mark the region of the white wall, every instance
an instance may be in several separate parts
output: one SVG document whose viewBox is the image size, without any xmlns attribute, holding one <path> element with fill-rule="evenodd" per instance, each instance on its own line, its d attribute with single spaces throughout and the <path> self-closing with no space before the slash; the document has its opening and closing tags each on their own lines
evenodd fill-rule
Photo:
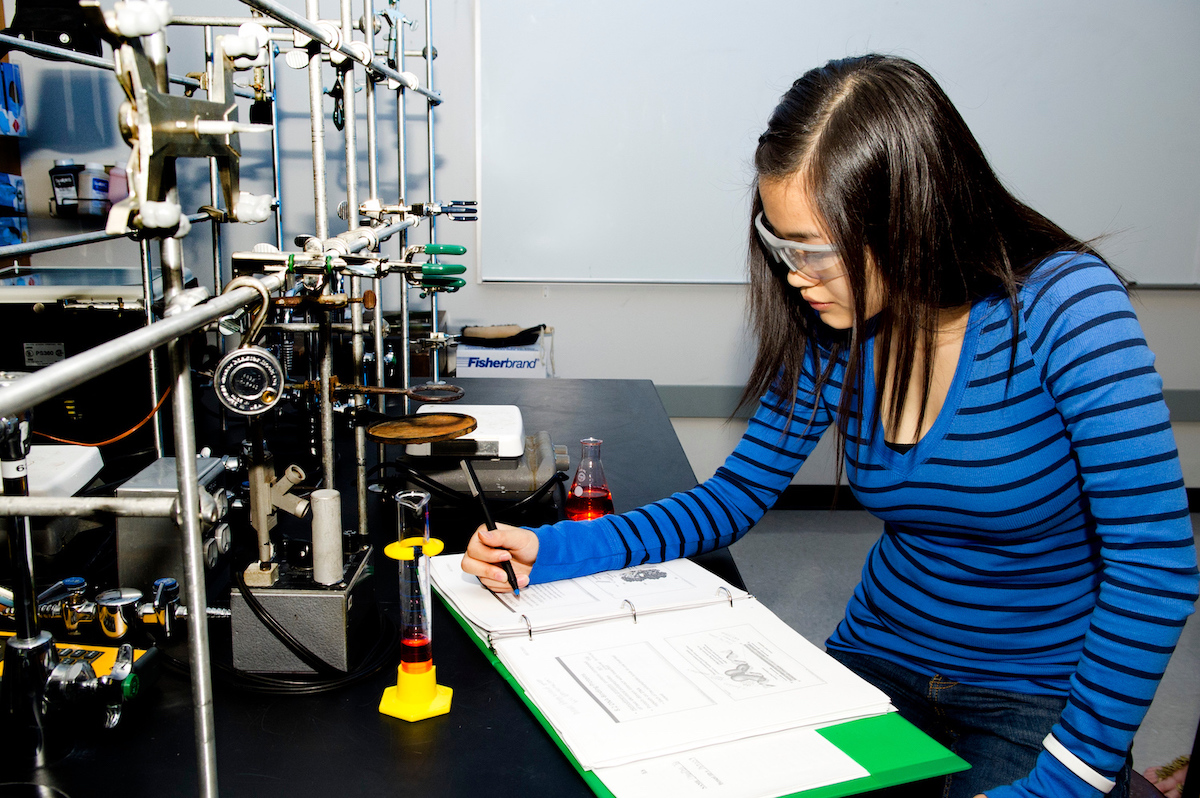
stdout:
<svg viewBox="0 0 1200 798">
<path fill-rule="evenodd" d="M 469 286 L 440 300 L 453 330 L 467 324 L 547 324 L 554 327 L 556 368 L 560 377 L 650 379 L 660 385 L 738 385 L 746 378 L 751 351 L 744 327 L 744 288 L 737 285 L 626 285 L 477 283 L 474 251 L 461 260 L 469 266 Z M 121 96 L 111 75 L 13 55 L 25 68 L 32 132 L 22 146 L 34 232 L 40 238 L 79 226 L 47 219 L 44 211 L 49 194 L 48 170 L 56 156 L 116 163 L 128 156 L 113 122 Z M 479 199 L 486 219 L 488 197 L 479 195 L 474 18 L 473 0 L 440 0 L 435 4 L 434 39 L 440 56 L 435 63 L 435 83 L 447 100 L 436 112 L 439 199 Z M 1137 293 L 1136 303 L 1167 389 L 1200 391 L 1200 291 L 1146 291 Z M 304 76 L 281 66 L 284 120 L 282 124 L 285 238 L 312 231 L 312 172 Z M 698 477 L 708 477 L 732 447 L 741 428 L 714 419 L 676 419 L 676 427 Z M 123 242 L 37 257 L 37 264 L 92 267 L 107 264 L 136 266 L 136 247 Z M 424 104 L 414 98 L 409 109 L 411 200 L 424 198 Z M 1188 485 L 1200 487 L 1200 422 L 1176 425 Z M 194 45 L 197 31 L 172 32 L 171 72 L 182 73 L 203 69 Z M 340 133 L 325 125 L 331 177 L 328 206 L 335 209 L 344 188 Z M 234 0 L 177 0 L 172 7 L 180 14 L 246 14 Z M 610 235 L 613 258 L 671 258 L 670 236 L 695 234 L 687 230 L 665 230 L 662 249 L 651 252 L 623 251 L 620 229 Z M 189 265 L 207 282 L 211 282 L 206 226 L 189 237 Z M 182 180 L 196 205 L 207 202 L 207 168 L 198 163 L 181 168 Z M 264 159 L 247 138 L 243 177 L 253 187 L 266 185 Z M 438 240 L 475 246 L 475 231 L 469 223 L 440 223 Z M 233 231 L 230 243 L 242 247 L 274 237 L 267 225 Z M 385 100 L 380 125 L 383 147 L 395 149 L 394 106 Z M 394 154 L 381 164 L 384 198 L 396 195 Z M 801 479 L 808 484 L 829 481 L 833 468 L 814 462 Z M 410 35 L 409 49 L 419 49 L 425 32 L 420 27 Z M 399 304 L 394 284 L 383 294 L 387 308 Z M 420 21 L 421 3 L 401 3 L 401 7 Z M 407 68 L 423 76 L 423 63 L 411 58 Z M 321 10 L 334 17 L 336 5 L 325 0 Z M 543 112 L 555 114 L 554 97 L 548 97 Z M 64 108 L 64 89 L 71 90 L 73 102 Z M 334 232 L 344 228 L 335 215 L 330 222 Z M 365 196 L 365 159 L 359 169 Z M 812 64 L 797 61 L 797 73 Z M 425 240 L 421 229 L 413 240 Z"/>
</svg>

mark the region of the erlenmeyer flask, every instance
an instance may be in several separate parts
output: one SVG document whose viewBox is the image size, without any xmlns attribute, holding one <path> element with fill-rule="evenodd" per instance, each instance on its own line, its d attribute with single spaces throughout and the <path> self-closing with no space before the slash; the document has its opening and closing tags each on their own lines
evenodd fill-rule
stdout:
<svg viewBox="0 0 1200 798">
<path fill-rule="evenodd" d="M 600 453 L 601 440 L 589 437 L 581 441 L 581 459 L 566 501 L 565 510 L 567 519 L 574 521 L 594 519 L 613 512 L 614 508 L 612 496 L 605 476 Z"/>
</svg>

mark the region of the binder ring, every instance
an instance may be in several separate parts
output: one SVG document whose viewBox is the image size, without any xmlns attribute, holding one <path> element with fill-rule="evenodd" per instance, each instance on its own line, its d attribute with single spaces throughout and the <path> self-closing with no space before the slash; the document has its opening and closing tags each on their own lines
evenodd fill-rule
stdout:
<svg viewBox="0 0 1200 798">
<path fill-rule="evenodd" d="M 717 587 L 717 593 L 719 594 L 723 593 L 728 600 L 731 607 L 733 607 L 733 597 L 731 593 L 728 588 L 724 586 Z"/>
<path fill-rule="evenodd" d="M 532 640 L 532 627 L 530 622 L 527 616 L 523 614 L 521 617 L 527 627 L 527 631 L 529 639 Z"/>
<path fill-rule="evenodd" d="M 629 600 L 627 599 L 623 601 L 622 606 L 628 605 L 631 612 L 632 617 L 635 624 L 637 623 L 637 613 L 635 605 Z"/>
</svg>

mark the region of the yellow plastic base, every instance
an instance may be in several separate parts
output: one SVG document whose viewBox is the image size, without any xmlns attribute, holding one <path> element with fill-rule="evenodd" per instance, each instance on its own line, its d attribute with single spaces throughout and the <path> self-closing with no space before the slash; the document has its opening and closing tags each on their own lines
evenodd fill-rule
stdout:
<svg viewBox="0 0 1200 798">
<path fill-rule="evenodd" d="M 398 681 L 396 685 L 386 689 L 379 705 L 379 712 L 408 721 L 416 721 L 448 713 L 451 703 L 452 689 L 436 683 L 436 667 L 432 667 L 426 673 L 420 674 L 405 673 L 401 665 L 398 669 Z"/>
</svg>

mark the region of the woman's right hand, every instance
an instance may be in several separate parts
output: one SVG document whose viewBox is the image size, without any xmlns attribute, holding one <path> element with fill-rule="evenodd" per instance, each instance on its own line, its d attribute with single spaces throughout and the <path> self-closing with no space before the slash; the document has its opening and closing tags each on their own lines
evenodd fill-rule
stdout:
<svg viewBox="0 0 1200 798">
<path fill-rule="evenodd" d="M 478 528 L 469 542 L 462 560 L 463 572 L 477 576 L 485 587 L 495 592 L 505 592 L 512 591 L 500 562 L 511 560 L 519 587 L 523 588 L 529 584 L 529 574 L 536 559 L 540 541 L 533 532 L 523 528 L 498 523 L 496 530 L 488 530 L 484 525 Z"/>
</svg>

